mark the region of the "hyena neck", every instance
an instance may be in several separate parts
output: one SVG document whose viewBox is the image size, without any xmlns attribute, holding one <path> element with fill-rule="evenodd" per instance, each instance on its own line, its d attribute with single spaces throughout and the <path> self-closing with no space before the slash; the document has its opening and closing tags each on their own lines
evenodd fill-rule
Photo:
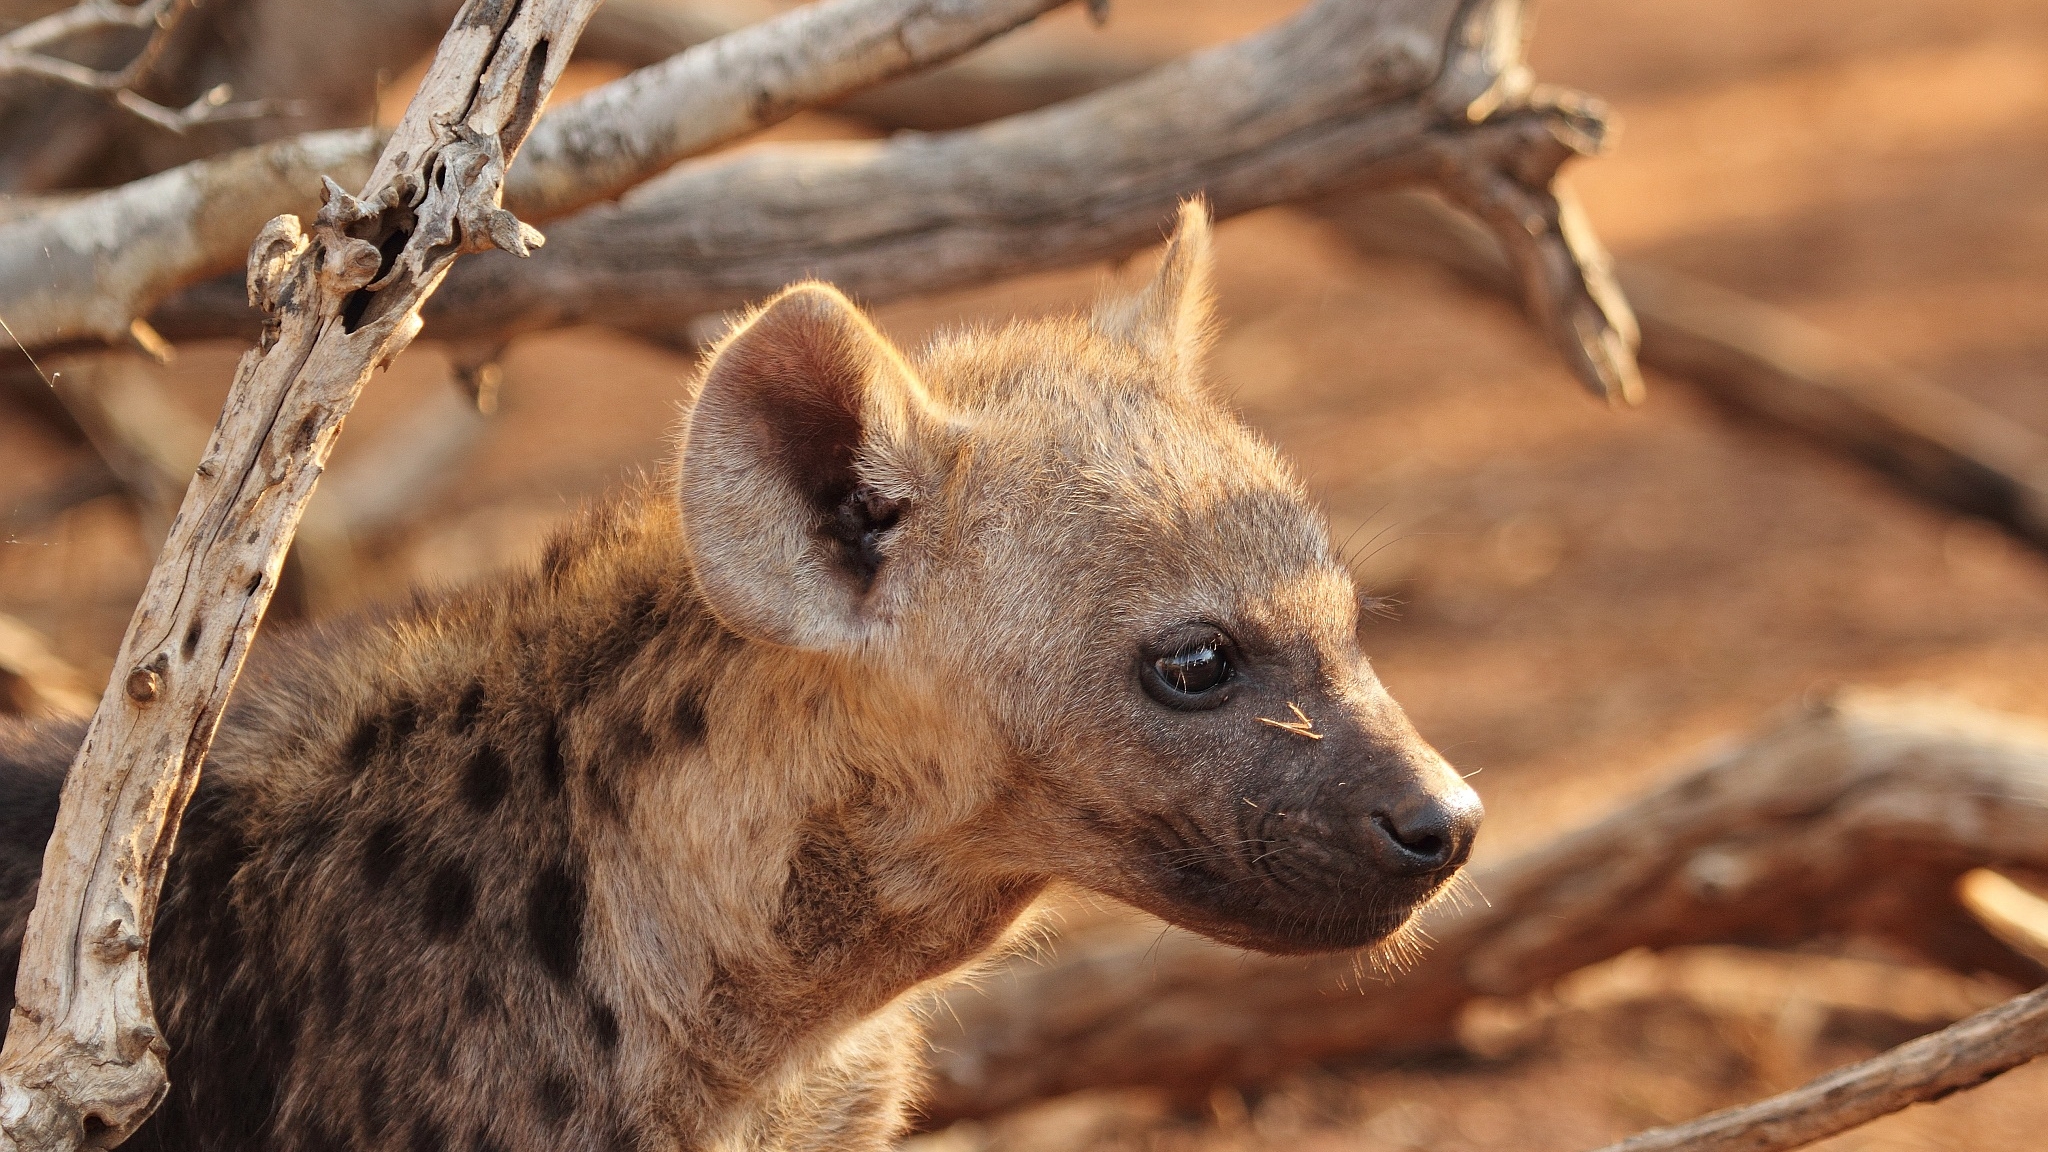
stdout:
<svg viewBox="0 0 2048 1152">
<path fill-rule="evenodd" d="M 1002 835 L 1005 787 L 961 717 L 941 717 L 899 678 L 859 662 L 746 641 L 720 626 L 694 590 L 671 505 L 658 495 L 633 505 L 616 528 L 600 515 L 557 544 L 542 567 L 565 599 L 542 618 L 611 617 L 562 656 L 549 680 L 590 685 L 580 702 L 565 707 L 572 798 L 579 778 L 589 799 L 577 809 L 591 853 L 593 904 L 606 912 L 615 978 L 654 1017 L 681 1021 L 698 1056 L 749 1082 L 772 1082 L 776 1066 L 799 1062 L 916 986 L 951 973 L 991 950 L 1035 898 L 1044 881 L 991 867 L 983 856 Z M 579 681 L 571 672 L 615 658 L 611 674 Z M 614 636 L 641 638 L 615 649 Z"/>
<path fill-rule="evenodd" d="M 622 1054 L 616 1064 L 715 1111 L 725 1093 L 770 1082 L 891 1001 L 989 951 L 1039 891 L 1038 880 L 991 871 L 974 850 L 993 836 L 999 782 L 931 724 L 876 722 L 906 702 L 883 676 L 734 636 L 702 604 L 686 569 L 674 514 L 661 497 L 644 494 L 588 515 L 552 543 L 534 574 L 428 601 L 282 661 L 222 736 L 222 779 L 256 808 L 254 838 L 272 841 L 282 860 L 243 873 L 291 878 L 290 916 L 330 900 L 336 924 L 375 904 L 375 935 L 409 953 L 465 1025 L 523 1031 L 510 1052 L 588 1033 Z M 348 954 L 366 935 L 316 962 L 356 976 L 308 971 L 301 979 L 369 994 Z M 331 867 L 293 870 L 294 845 L 322 842 Z M 521 999 L 544 1007 L 524 1020 L 497 1007 Z M 476 957 L 511 957 L 515 971 L 494 971 Z M 589 1065 L 588 1054 L 563 1052 L 560 1063 Z M 281 758 L 306 763 L 278 780 Z M 538 1021 L 559 1014 L 554 1034 Z"/>
</svg>

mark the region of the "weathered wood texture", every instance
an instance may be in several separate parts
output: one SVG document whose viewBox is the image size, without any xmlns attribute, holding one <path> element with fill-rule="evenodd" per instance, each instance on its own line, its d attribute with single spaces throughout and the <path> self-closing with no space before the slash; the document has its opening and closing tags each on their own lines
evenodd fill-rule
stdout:
<svg viewBox="0 0 2048 1152">
<path fill-rule="evenodd" d="M 1938 701 L 1855 695 L 1797 712 L 1586 829 L 1477 877 L 1486 902 L 1461 914 L 1443 910 L 1425 925 L 1434 942 L 1415 969 L 1387 983 L 1375 982 L 1360 957 L 1257 958 L 1180 933 L 1122 919 L 1055 942 L 1051 964 L 1023 958 L 948 998 L 932 1015 L 934 1084 L 927 1115 L 935 1122 L 994 1114 L 1028 1101 L 1083 1088 L 1152 1084 L 1199 1100 L 1213 1083 L 1258 1083 L 1316 1059 L 1434 1051 L 1452 1044 L 1459 1011 L 1476 996 L 1521 996 L 1589 964 L 1634 948 L 1703 943 L 1781 944 L 1845 934 L 1879 937 L 1936 962 L 2036 979 L 2039 972 L 1986 934 L 1950 897 L 1957 876 L 1978 865 L 2048 868 L 2048 729 Z"/>
<path fill-rule="evenodd" d="M 2014 999 L 1866 1061 L 1835 1070 L 1795 1090 L 1749 1105 L 1725 1110 L 1693 1121 L 1641 1133 L 1599 1152 L 1779 1152 L 1799 1148 L 1916 1104 L 1977 1085 L 2048 1052 L 2048 987 Z"/>
<path fill-rule="evenodd" d="M 420 329 L 419 308 L 460 253 L 496 245 L 523 252 L 540 238 L 498 205 L 505 164 L 524 141 L 597 0 L 472 0 L 459 11 L 416 97 L 356 199 L 331 183 L 310 237 L 292 216 L 271 221 L 250 254 L 250 291 L 276 318 L 260 349 L 246 356 L 117 656 L 114 673 L 68 776 L 22 951 L 16 1003 L 0 1068 L 0 1148 L 46 1150 L 112 1146 L 144 1121 L 165 1088 L 164 1043 L 155 1026 L 146 979 L 147 936 L 178 821 L 276 579 L 289 541 L 346 414 L 373 369 L 401 351 Z"/>
<path fill-rule="evenodd" d="M 1642 327 L 1641 362 L 1692 383 L 1732 409 L 1864 462 L 1914 493 L 1968 514 L 1989 518 L 2037 547 L 2048 548 L 2048 438 L 1993 410 L 1860 351 L 1777 308 L 1667 270 L 1623 262 L 1616 272 Z M 1424 256 L 1451 266 L 1480 284 L 1515 296 L 1521 289 L 1492 235 L 1419 194 L 1330 197 L 1315 208 L 1365 248 Z"/>
<path fill-rule="evenodd" d="M 429 314 L 437 333 L 482 340 L 563 324 L 599 322 L 656 334 L 673 333 L 695 315 L 733 308 L 803 276 L 820 276 L 873 302 L 1131 253 L 1154 242 L 1178 200 L 1202 192 L 1221 217 L 1343 188 L 1424 185 L 1443 191 L 1486 221 L 1511 255 L 1530 310 L 1580 379 L 1598 394 L 1623 402 L 1641 394 L 1633 357 L 1634 321 L 1608 273 L 1606 256 L 1570 201 L 1552 189 L 1560 165 L 1598 150 L 1605 126 L 1597 103 L 1533 85 L 1520 59 L 1522 6 L 1515 0 L 1412 0 L 1375 4 L 1322 0 L 1266 32 L 1180 60 L 1093 95 L 964 131 L 862 142 L 773 146 L 681 166 L 613 205 L 595 207 L 553 229 L 550 250 L 528 266 L 476 260 L 457 272 Z M 174 338 L 236 331 L 236 304 L 215 285 L 169 302 L 155 319 Z"/>
<path fill-rule="evenodd" d="M 506 205 L 524 219 L 541 221 L 644 180 L 684 158 L 785 118 L 802 107 L 964 52 L 1065 0 L 826 0 L 695 48 L 585 94 L 542 121 L 507 183 Z M 316 132 L 191 163 L 0 226 L 0 309 L 21 343 L 32 349 L 68 342 L 129 340 L 131 324 L 178 287 L 233 269 L 263 222 L 280 213 L 310 214 L 321 175 L 353 185 L 366 172 L 381 143 L 373 131 L 350 129 Z"/>
</svg>

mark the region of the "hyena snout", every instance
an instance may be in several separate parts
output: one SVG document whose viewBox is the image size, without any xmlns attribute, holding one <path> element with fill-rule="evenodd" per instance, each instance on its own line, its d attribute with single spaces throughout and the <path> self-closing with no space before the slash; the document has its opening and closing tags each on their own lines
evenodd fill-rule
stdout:
<svg viewBox="0 0 2048 1152">
<path fill-rule="evenodd" d="M 1369 737 L 1300 783 L 1291 804 L 1281 797 L 1255 836 L 1295 841 L 1291 851 L 1331 873 L 1332 882 L 1373 885 L 1389 899 L 1426 898 L 1468 860 L 1484 812 L 1477 795 L 1428 745 L 1417 740 L 1387 743 Z"/>
<path fill-rule="evenodd" d="M 1433 789 L 1420 786 L 1405 787 L 1368 814 L 1363 831 L 1364 847 L 1381 871 L 1395 878 L 1413 878 L 1451 872 L 1467 861 L 1484 811 L 1477 797 L 1460 779 L 1454 788 Z"/>
</svg>

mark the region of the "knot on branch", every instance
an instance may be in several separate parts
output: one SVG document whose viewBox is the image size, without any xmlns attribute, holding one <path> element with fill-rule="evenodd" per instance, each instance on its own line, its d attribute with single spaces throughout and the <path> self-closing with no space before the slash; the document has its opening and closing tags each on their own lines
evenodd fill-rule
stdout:
<svg viewBox="0 0 2048 1152">
<path fill-rule="evenodd" d="M 275 315 L 285 303 L 294 268 L 299 257 L 310 245 L 298 217 L 291 215 L 281 215 L 268 222 L 259 233 L 251 247 L 248 259 L 247 287 L 250 306 L 268 315 Z"/>
<path fill-rule="evenodd" d="M 501 206 L 506 166 L 503 146 L 497 135 L 478 131 L 463 123 L 440 125 L 445 135 L 428 168 L 428 183 L 416 206 L 417 222 L 414 236 L 401 260 L 416 279 L 425 277 L 432 266 L 453 255 L 498 247 L 522 258 L 544 243 L 544 235 Z"/>
</svg>

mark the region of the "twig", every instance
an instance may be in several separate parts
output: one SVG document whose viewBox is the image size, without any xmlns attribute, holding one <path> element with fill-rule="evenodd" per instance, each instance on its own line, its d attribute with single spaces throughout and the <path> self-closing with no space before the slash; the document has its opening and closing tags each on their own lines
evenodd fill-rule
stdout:
<svg viewBox="0 0 2048 1152">
<path fill-rule="evenodd" d="M 1759 1102 L 1718 1112 L 1691 1122 L 1648 1131 L 1604 1148 L 1599 1152 L 1787 1152 L 1917 1104 L 1976 1086 L 2048 1052 L 2048 987 L 2014 999 L 1865 1061 L 1835 1070 L 1795 1090 Z"/>
<path fill-rule="evenodd" d="M 155 64 L 177 24 L 197 6 L 196 0 L 143 0 L 131 6 L 111 0 L 82 0 L 73 6 L 31 22 L 0 37 L 0 75 L 34 75 L 89 91 L 112 94 L 131 87 Z M 112 29 L 151 30 L 143 48 L 122 68 L 115 70 L 95 69 L 45 53 L 44 49 L 83 33 Z"/>
<path fill-rule="evenodd" d="M 197 4 L 196 0 L 144 0 L 131 6 L 111 0 L 82 0 L 72 7 L 36 20 L 0 37 L 0 75 L 35 76 L 104 95 L 132 113 L 174 132 L 183 133 L 196 126 L 288 114 L 298 111 L 297 102 L 268 100 L 233 103 L 231 86 L 219 84 L 182 108 L 171 108 L 137 94 L 134 88 L 161 56 L 176 27 Z M 120 69 L 97 69 L 49 54 L 44 49 L 79 34 L 110 29 L 150 30 L 145 46 Z"/>
<path fill-rule="evenodd" d="M 1979 868 L 1965 874 L 1957 883 L 1957 899 L 1987 930 L 2018 952 L 2044 967 L 2048 967 L 2048 901 L 1992 869 Z"/>
<path fill-rule="evenodd" d="M 218 424 L 116 658 L 114 674 L 69 773 L 21 953 L 15 1012 L 0 1059 L 0 1149 L 64 1150 L 119 1144 L 146 1118 L 164 1088 L 165 1046 L 151 1016 L 143 956 L 174 834 L 220 715 L 277 580 L 291 536 L 345 416 L 373 369 L 401 351 L 420 330 L 419 309 L 459 254 L 493 245 L 524 253 L 541 237 L 498 205 L 505 165 L 523 142 L 597 0 L 466 0 L 359 200 L 331 182 L 310 236 L 295 217 L 281 217 L 267 225 L 250 254 L 250 293 L 274 318 L 261 350 L 245 355 Z"/>
</svg>

